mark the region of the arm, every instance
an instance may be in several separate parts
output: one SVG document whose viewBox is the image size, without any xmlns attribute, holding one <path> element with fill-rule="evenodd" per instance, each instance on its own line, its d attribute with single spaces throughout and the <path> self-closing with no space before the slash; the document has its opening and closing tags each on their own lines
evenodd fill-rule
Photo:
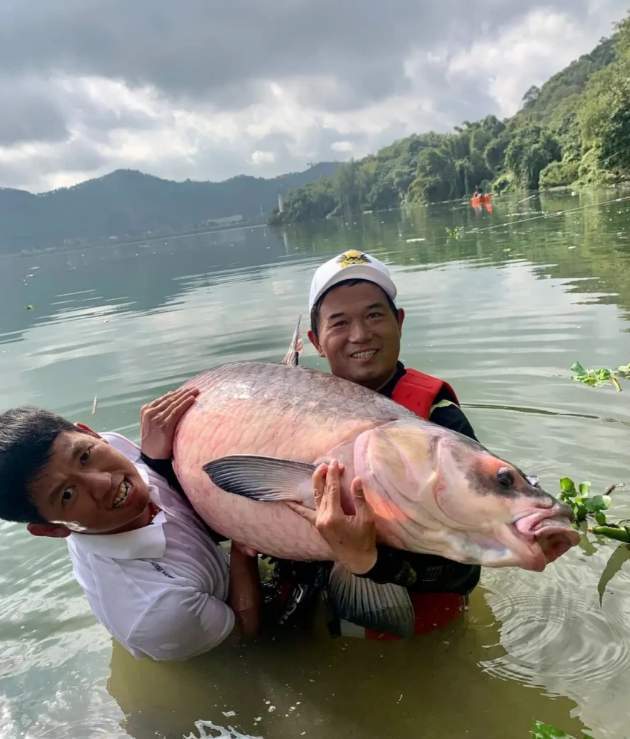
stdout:
<svg viewBox="0 0 630 739">
<path fill-rule="evenodd" d="M 118 628 L 112 629 L 113 635 L 135 656 L 147 656 L 158 661 L 178 661 L 185 660 L 214 649 L 226 639 L 233 630 L 235 622 L 234 613 L 225 602 L 204 592 L 174 589 L 165 593 L 156 601 L 150 603 L 130 628 L 129 623 L 121 623 Z M 112 614 L 112 622 L 119 616 Z"/>
<path fill-rule="evenodd" d="M 262 604 L 262 596 L 257 555 L 236 542 L 232 542 L 230 558 L 230 577 L 228 603 L 234 612 L 240 632 L 246 639 L 257 635 L 260 625 L 260 616 Z"/>
<path fill-rule="evenodd" d="M 433 406 L 429 419 L 432 422 L 460 433 L 477 441 L 477 438 L 471 425 L 467 418 L 459 406 L 449 401 L 442 401 Z"/>
</svg>

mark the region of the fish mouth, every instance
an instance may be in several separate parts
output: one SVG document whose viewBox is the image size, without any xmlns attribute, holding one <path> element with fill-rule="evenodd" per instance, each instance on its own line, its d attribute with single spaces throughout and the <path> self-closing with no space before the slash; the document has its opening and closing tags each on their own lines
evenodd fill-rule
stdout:
<svg viewBox="0 0 630 739">
<path fill-rule="evenodd" d="M 525 554 L 523 566 L 527 569 L 541 571 L 549 564 L 561 556 L 580 541 L 580 533 L 572 527 L 570 512 L 565 506 L 555 505 L 548 509 L 539 509 L 522 515 L 512 522 L 510 527 L 512 535 L 520 542 L 519 553 Z"/>
</svg>

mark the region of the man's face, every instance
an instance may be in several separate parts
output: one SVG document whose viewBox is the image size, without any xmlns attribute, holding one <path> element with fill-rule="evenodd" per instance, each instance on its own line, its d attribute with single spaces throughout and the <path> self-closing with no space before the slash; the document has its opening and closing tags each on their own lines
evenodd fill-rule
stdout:
<svg viewBox="0 0 630 739">
<path fill-rule="evenodd" d="M 116 533 L 143 526 L 149 514 L 149 493 L 148 488 L 132 462 L 92 431 L 82 430 L 61 432 L 53 443 L 49 461 L 29 486 L 29 492 L 41 515 L 55 528 L 66 526 L 69 530 L 85 533 Z"/>
<path fill-rule="evenodd" d="M 404 314 L 402 310 L 393 313 L 384 293 L 375 283 L 361 282 L 353 285 L 344 285 L 331 289 L 325 296 L 320 308 L 318 337 L 309 331 L 309 338 L 321 355 L 327 358 L 333 374 L 373 389 L 377 389 L 387 382 L 394 373 L 399 354 L 401 330 Z"/>
</svg>

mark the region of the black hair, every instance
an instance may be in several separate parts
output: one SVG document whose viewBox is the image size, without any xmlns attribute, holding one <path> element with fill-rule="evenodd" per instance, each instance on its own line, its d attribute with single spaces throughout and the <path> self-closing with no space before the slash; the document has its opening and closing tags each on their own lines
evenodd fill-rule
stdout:
<svg viewBox="0 0 630 739">
<path fill-rule="evenodd" d="M 61 432 L 77 430 L 73 424 L 60 416 L 45 410 L 29 407 L 18 407 L 0 414 L 0 518 L 11 521 L 27 523 L 46 523 L 29 494 L 29 486 L 48 461 L 50 457 L 54 441 Z"/>
<path fill-rule="evenodd" d="M 398 311 L 394 302 L 388 294 L 378 285 L 372 281 L 360 278 L 355 278 L 346 280 L 336 283 L 323 292 L 316 302 L 311 310 L 310 317 L 311 329 L 315 336 L 319 338 L 319 321 L 321 306 L 325 298 L 330 291 L 341 286 L 353 286 L 360 283 L 370 283 L 375 285 L 382 291 L 393 314 L 398 318 Z"/>
</svg>

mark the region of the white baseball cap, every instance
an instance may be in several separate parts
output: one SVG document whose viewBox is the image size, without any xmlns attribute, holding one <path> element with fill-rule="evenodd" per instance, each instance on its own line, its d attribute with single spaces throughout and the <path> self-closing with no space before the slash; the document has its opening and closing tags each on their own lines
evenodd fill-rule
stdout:
<svg viewBox="0 0 630 739">
<path fill-rule="evenodd" d="M 356 250 L 348 250 L 322 264 L 315 272 L 311 284 L 309 298 L 309 313 L 325 291 L 343 281 L 354 279 L 360 279 L 372 282 L 379 286 L 393 301 L 397 293 L 396 287 L 385 264 L 367 253 Z"/>
</svg>

